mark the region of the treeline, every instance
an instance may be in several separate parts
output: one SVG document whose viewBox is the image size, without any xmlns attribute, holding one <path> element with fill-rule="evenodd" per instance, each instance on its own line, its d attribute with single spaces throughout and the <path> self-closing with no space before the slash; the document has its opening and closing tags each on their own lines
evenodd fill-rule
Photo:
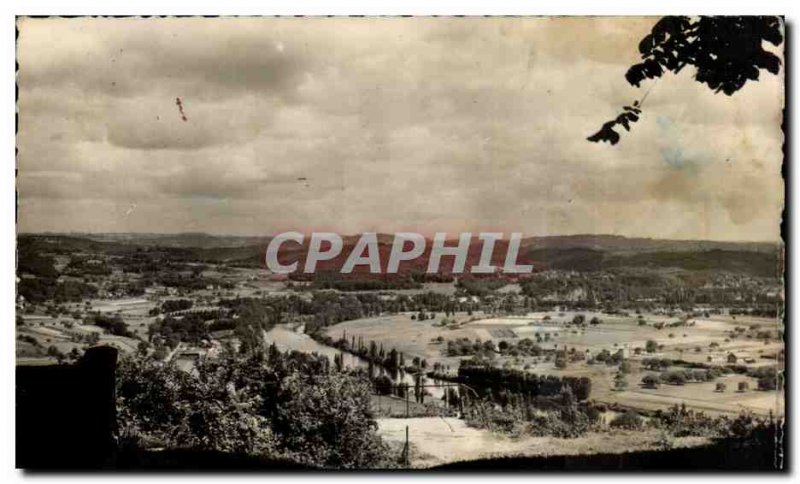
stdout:
<svg viewBox="0 0 800 484">
<path fill-rule="evenodd" d="M 156 319 L 148 328 L 148 340 L 157 345 L 164 345 L 173 349 L 181 342 L 197 344 L 210 339 L 210 332 L 220 329 L 233 329 L 239 324 L 250 324 L 246 322 L 235 323 L 230 327 L 219 328 L 213 324 L 218 321 L 234 321 L 222 319 L 224 312 L 215 310 L 189 312 L 177 317 L 168 315 L 161 319 Z"/>
<path fill-rule="evenodd" d="M 112 273 L 111 267 L 107 264 L 106 260 L 94 259 L 84 256 L 73 256 L 64 268 L 64 274 L 77 276 L 94 275 L 106 276 Z"/>
<path fill-rule="evenodd" d="M 311 289 L 335 289 L 341 291 L 371 291 L 394 290 L 417 289 L 421 288 L 422 284 L 408 275 L 402 274 L 342 274 L 338 272 L 319 272 L 309 275 L 312 281 L 311 285 Z M 292 274 L 289 280 L 302 280 L 303 277 Z"/>
<path fill-rule="evenodd" d="M 371 378 L 375 373 L 373 365 L 389 371 L 396 376 L 396 372 L 401 371 L 418 372 L 427 368 L 427 362 L 415 356 L 410 366 L 406 364 L 405 355 L 394 348 L 385 351 L 383 344 L 370 340 L 367 344 L 361 336 L 357 338 L 352 335 L 349 340 L 344 333 L 339 339 L 335 339 L 322 332 L 315 332 L 310 334 L 312 338 L 321 343 L 355 355 L 367 361 L 370 365 L 368 373 Z"/>
<path fill-rule="evenodd" d="M 533 274 L 520 282 L 522 294 L 534 299 L 533 305 L 544 308 L 553 303 L 575 309 L 585 308 L 592 309 L 615 306 L 636 307 L 647 310 L 652 305 L 668 305 L 688 308 L 697 304 L 741 308 L 757 307 L 756 312 L 775 310 L 780 302 L 780 297 L 769 293 L 781 284 L 776 277 L 758 276 L 743 274 L 696 272 L 689 271 L 668 274 L 658 270 L 642 268 L 637 269 L 619 268 L 593 272 L 574 272 L 552 271 Z M 541 298 L 547 295 L 547 301 Z"/>
<path fill-rule="evenodd" d="M 547 397 L 555 396 L 561 393 L 568 386 L 578 401 L 587 400 L 591 393 L 591 380 L 587 377 L 560 377 L 552 375 L 537 375 L 523 370 L 500 368 L 468 360 L 462 360 L 458 370 L 457 381 L 474 388 L 490 389 L 494 392 L 502 392 L 518 394 L 534 397 L 540 396 Z M 452 378 L 445 375 L 434 375 L 438 378 Z"/>
<path fill-rule="evenodd" d="M 472 295 L 480 297 L 484 297 L 509 283 L 507 279 L 495 277 L 488 278 L 470 277 L 460 277 L 456 283 L 456 287 L 460 295 Z"/>
<path fill-rule="evenodd" d="M 21 276 L 17 285 L 17 293 L 30 303 L 40 303 L 48 301 L 54 301 L 58 303 L 71 302 L 78 302 L 84 299 L 95 297 L 99 289 L 94 285 L 70 279 L 59 281 L 60 273 L 54 268 L 54 261 L 52 257 L 41 255 L 28 246 L 21 246 L 18 252 L 17 261 L 17 273 Z"/>
<path fill-rule="evenodd" d="M 704 382 L 713 381 L 724 375 L 733 374 L 741 374 L 757 380 L 757 389 L 765 391 L 774 390 L 783 386 L 783 374 L 774 366 L 753 367 L 745 365 L 730 364 L 724 366 L 699 363 L 688 363 L 681 360 L 675 360 L 660 358 L 644 358 L 642 364 L 644 369 L 658 373 L 645 375 L 642 380 L 644 387 L 653 388 L 661 384 L 682 385 L 694 382 Z M 683 368 L 673 368 L 676 366 L 683 366 Z"/>
<path fill-rule="evenodd" d="M 160 308 L 163 313 L 168 313 L 187 310 L 192 308 L 194 303 L 192 300 L 184 299 L 176 299 L 174 300 L 166 300 L 161 304 Z"/>
<path fill-rule="evenodd" d="M 198 274 L 187 277 L 181 274 L 172 272 L 161 272 L 156 275 L 148 279 L 152 283 L 160 284 L 166 287 L 171 287 L 179 289 L 192 290 L 203 290 L 210 286 L 226 289 L 231 289 L 235 286 L 230 282 L 222 279 L 205 277 Z"/>
<path fill-rule="evenodd" d="M 17 283 L 17 290 L 18 294 L 24 297 L 27 302 L 36 304 L 48 301 L 53 301 L 57 303 L 74 302 L 79 302 L 85 299 L 96 297 L 98 293 L 98 288 L 94 285 L 72 280 L 59 281 L 54 279 L 39 277 L 24 277 Z"/>
<path fill-rule="evenodd" d="M 104 329 L 111 334 L 119 336 L 131 337 L 133 335 L 128 328 L 128 326 L 124 321 L 120 315 L 115 315 L 111 316 L 100 313 L 93 313 L 88 316 L 86 323 L 94 325 Z"/>
<path fill-rule="evenodd" d="M 769 318 L 777 318 L 783 311 L 776 305 L 771 306 L 764 306 L 753 308 L 733 308 L 729 310 L 729 314 L 733 316 L 739 315 L 760 317 Z"/>
</svg>

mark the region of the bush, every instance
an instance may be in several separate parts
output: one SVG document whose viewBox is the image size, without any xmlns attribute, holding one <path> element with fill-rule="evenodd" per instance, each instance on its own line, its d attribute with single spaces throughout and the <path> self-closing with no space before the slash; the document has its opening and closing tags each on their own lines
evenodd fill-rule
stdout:
<svg viewBox="0 0 800 484">
<path fill-rule="evenodd" d="M 763 391 L 776 390 L 777 386 L 777 376 L 763 376 L 758 379 L 758 389 Z"/>
<path fill-rule="evenodd" d="M 389 395 L 392 393 L 393 385 L 392 380 L 388 376 L 384 375 L 380 375 L 373 380 L 374 387 L 377 394 L 382 395 Z"/>
<path fill-rule="evenodd" d="M 610 422 L 610 426 L 614 428 L 620 428 L 630 430 L 637 430 L 643 427 L 644 421 L 639 414 L 632 410 L 629 410 L 624 413 L 617 416 Z"/>
</svg>

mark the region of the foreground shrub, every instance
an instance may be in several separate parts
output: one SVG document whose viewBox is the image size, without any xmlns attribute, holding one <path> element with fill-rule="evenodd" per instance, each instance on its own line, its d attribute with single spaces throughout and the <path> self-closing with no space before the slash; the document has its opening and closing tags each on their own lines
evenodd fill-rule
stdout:
<svg viewBox="0 0 800 484">
<path fill-rule="evenodd" d="M 170 448 L 181 448 L 255 455 L 274 458 L 285 458 L 315 466 L 346 468 L 381 468 L 394 466 L 387 447 L 376 433 L 377 426 L 369 407 L 372 383 L 364 375 L 332 372 L 327 358 L 295 352 L 283 353 L 271 347 L 267 355 L 259 350 L 245 356 L 226 351 L 221 357 L 199 362 L 192 374 L 144 357 L 125 359 L 120 363 L 117 378 L 117 409 L 121 434 L 130 440 Z"/>
<path fill-rule="evenodd" d="M 610 422 L 610 426 L 614 428 L 618 428 L 630 430 L 637 430 L 642 428 L 644 424 L 644 420 L 639 414 L 632 410 L 629 410 L 624 413 L 617 416 Z"/>
</svg>

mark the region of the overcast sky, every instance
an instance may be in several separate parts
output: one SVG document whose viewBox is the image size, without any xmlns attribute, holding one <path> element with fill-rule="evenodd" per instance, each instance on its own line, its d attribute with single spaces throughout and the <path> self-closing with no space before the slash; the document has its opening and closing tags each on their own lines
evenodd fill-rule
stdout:
<svg viewBox="0 0 800 484">
<path fill-rule="evenodd" d="M 731 98 L 693 81 L 691 69 L 656 82 L 646 101 L 641 121 L 614 147 L 584 140 L 651 85 L 633 89 L 623 78 L 627 67 L 638 60 L 637 44 L 657 19 L 484 19 L 269 19 L 44 19 L 19 21 L 18 223 L 22 232 L 188 232 L 265 235 L 285 230 L 359 232 L 511 231 L 532 235 L 599 233 L 663 238 L 777 241 L 782 203 L 781 143 L 782 78 L 766 73 Z M 182 99 L 184 122 L 175 99 Z"/>
</svg>

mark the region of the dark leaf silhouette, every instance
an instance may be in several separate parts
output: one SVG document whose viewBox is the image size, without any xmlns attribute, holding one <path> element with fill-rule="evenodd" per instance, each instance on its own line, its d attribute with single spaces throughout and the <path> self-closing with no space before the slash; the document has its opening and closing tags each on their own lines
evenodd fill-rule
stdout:
<svg viewBox="0 0 800 484">
<path fill-rule="evenodd" d="M 617 144 L 620 139 L 620 135 L 613 128 L 619 124 L 627 130 L 625 131 L 630 131 L 630 125 L 638 121 L 641 110 L 638 101 L 631 106 L 625 106 L 622 113 L 613 120 L 605 123 L 599 131 L 586 139 L 592 142 L 607 142 L 613 145 Z"/>
<path fill-rule="evenodd" d="M 783 41 L 782 22 L 779 17 L 704 17 L 668 16 L 659 20 L 648 35 L 640 41 L 639 46 L 642 62 L 631 66 L 625 75 L 627 81 L 638 88 L 644 80 L 660 78 L 667 71 L 678 74 L 687 64 L 696 67 L 695 80 L 706 85 L 715 92 L 723 92 L 729 96 L 740 90 L 748 81 L 755 81 L 759 79 L 761 68 L 772 74 L 779 74 L 781 62 L 779 57 L 763 48 L 765 41 L 778 47 Z M 619 140 L 619 135 L 614 129 L 618 124 L 629 131 L 631 123 L 638 121 L 644 99 L 634 104 L 636 111 L 626 108 L 617 118 L 604 124 L 599 131 L 586 139 L 593 142 L 604 141 L 615 145 Z"/>
<path fill-rule="evenodd" d="M 594 142 L 598 142 L 603 141 L 608 142 L 613 145 L 617 143 L 620 139 L 620 135 L 612 128 L 616 125 L 616 121 L 611 121 L 604 124 L 602 128 L 595 134 L 587 138 L 590 141 Z"/>
</svg>

